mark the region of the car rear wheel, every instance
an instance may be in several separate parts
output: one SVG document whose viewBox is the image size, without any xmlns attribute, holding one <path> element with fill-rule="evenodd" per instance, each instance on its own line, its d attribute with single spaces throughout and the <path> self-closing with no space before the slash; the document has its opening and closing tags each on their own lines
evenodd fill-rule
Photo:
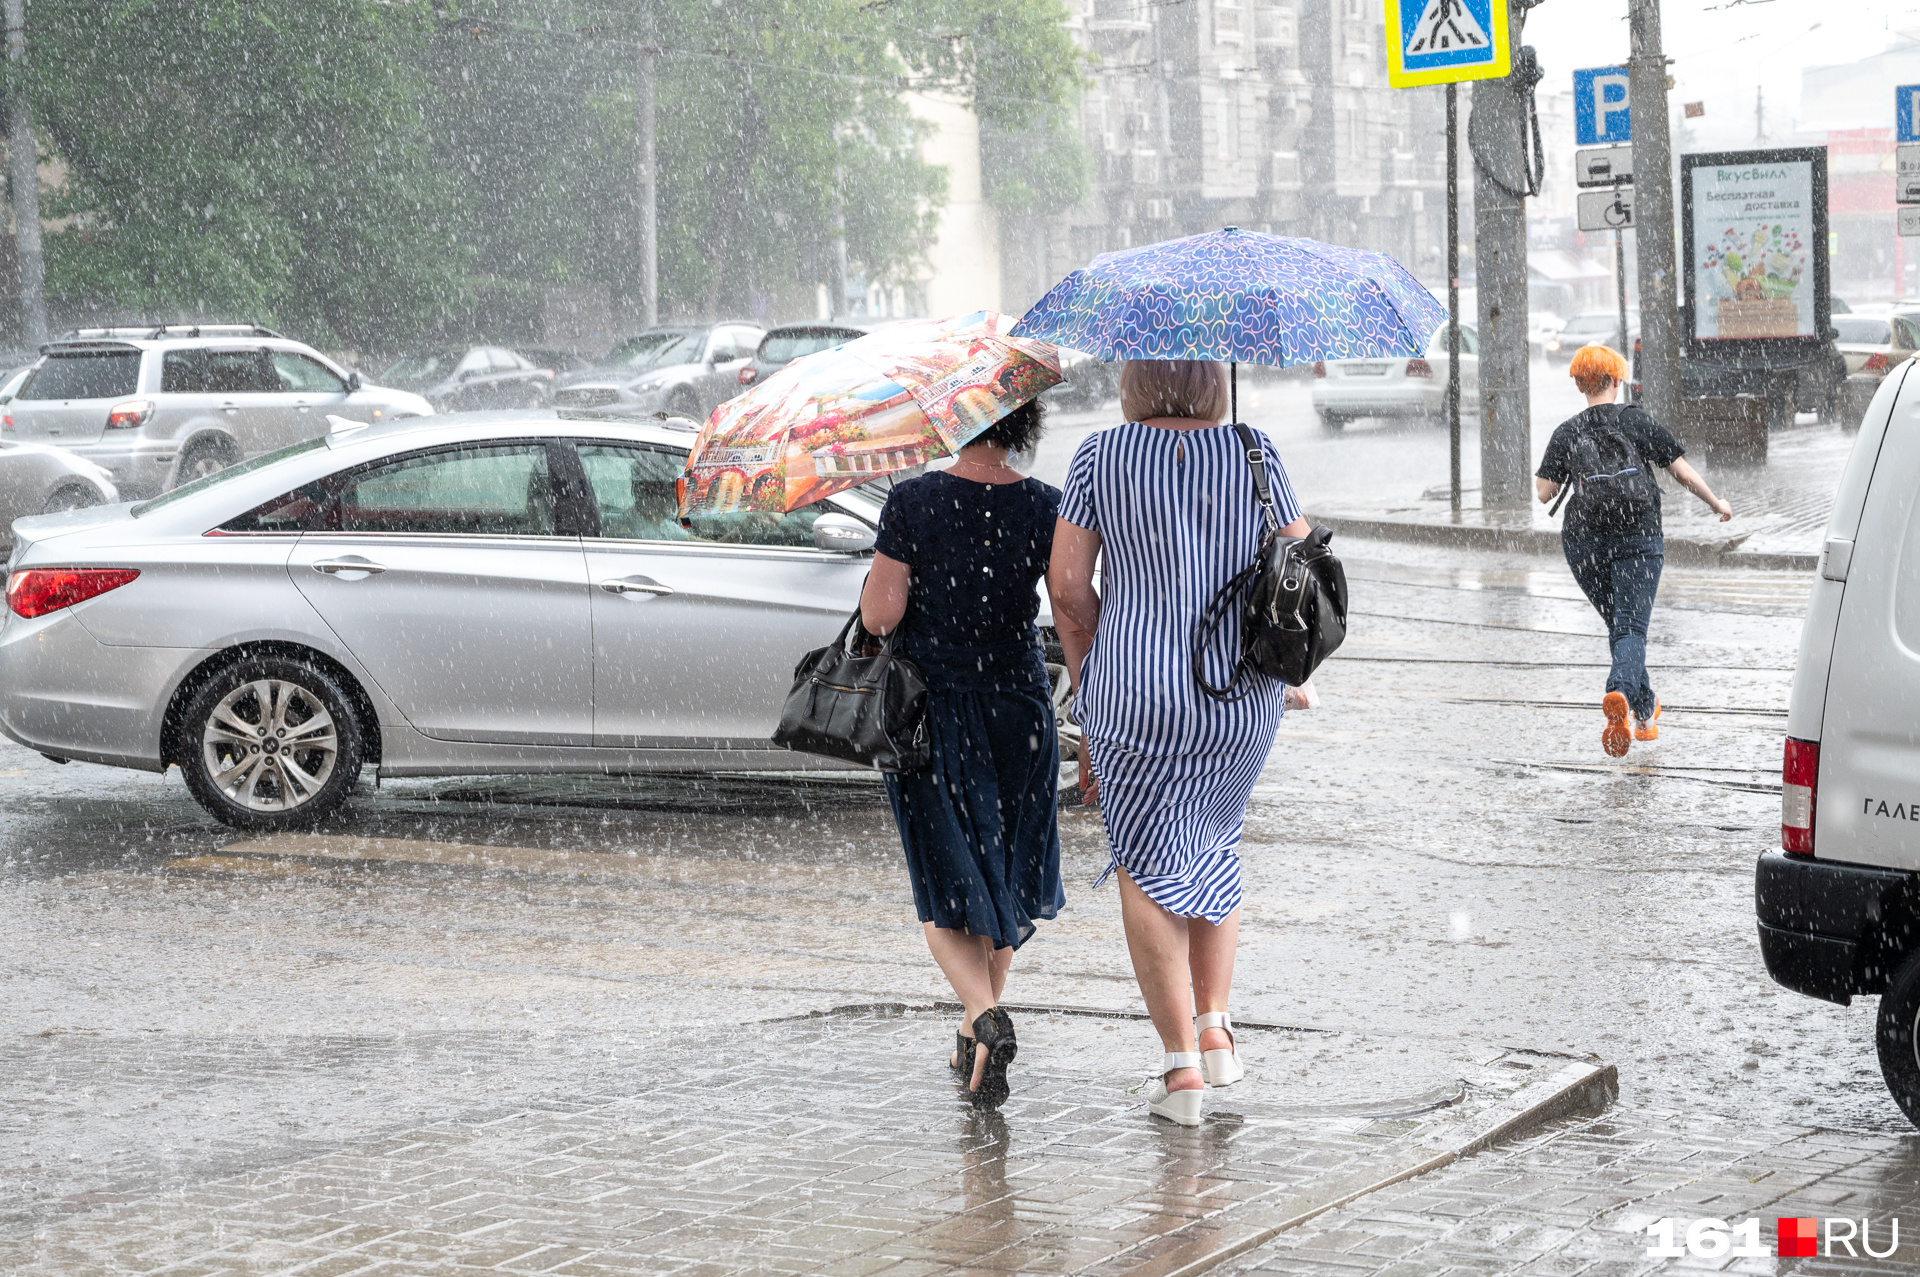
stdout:
<svg viewBox="0 0 1920 1277">
<path fill-rule="evenodd" d="M 1318 413 L 1322 426 L 1329 431 L 1338 431 L 1343 429 L 1346 424 L 1346 417 L 1330 411 L 1322 410 Z"/>
<path fill-rule="evenodd" d="M 1911 1122 L 1920 1127 L 1920 951 L 1908 957 L 1894 974 L 1880 1002 L 1876 1034 L 1878 1055 L 1884 1080 L 1895 1101 Z"/>
<path fill-rule="evenodd" d="M 42 510 L 43 515 L 93 507 L 101 503 L 101 496 L 94 488 L 83 484 L 69 484 L 58 489 L 50 495 Z"/>
<path fill-rule="evenodd" d="M 246 659 L 218 672 L 194 693 L 183 712 L 181 766 L 191 793 L 220 822 L 241 829 L 271 831 L 309 826 L 339 807 L 355 783 L 364 754 L 360 726 L 349 696 L 334 675 L 309 660 L 271 656 Z"/>
<path fill-rule="evenodd" d="M 182 456 L 178 468 L 177 485 L 182 484 L 214 474 L 233 464 L 236 459 L 227 445 L 213 440 L 202 440 L 191 445 Z"/>
</svg>

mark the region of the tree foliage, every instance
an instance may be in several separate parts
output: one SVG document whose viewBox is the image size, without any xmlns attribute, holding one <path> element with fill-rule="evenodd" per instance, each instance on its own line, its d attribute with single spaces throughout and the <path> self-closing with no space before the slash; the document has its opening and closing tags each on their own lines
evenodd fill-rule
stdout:
<svg viewBox="0 0 1920 1277">
<path fill-rule="evenodd" d="M 47 195 L 49 293 L 147 313 L 252 318 L 287 326 L 315 340 L 379 348 L 455 331 L 499 330 L 502 312 L 531 309 L 543 286 L 603 285 L 629 306 L 639 284 L 637 82 L 641 48 L 655 49 L 662 309 L 686 315 L 790 307 L 825 278 L 836 203 L 843 209 L 849 259 L 872 279 L 906 278 L 929 242 L 945 193 L 945 173 L 920 159 L 923 130 L 903 96 L 910 89 L 959 95 L 975 104 L 989 151 L 989 197 L 1013 212 L 1049 211 L 1084 191 L 1084 159 L 1061 120 L 1082 72 L 1057 0 L 661 0 L 635 6 L 535 0 L 33 0 L 27 75 L 10 86 L 29 95 L 44 145 L 65 176 Z"/>
</svg>

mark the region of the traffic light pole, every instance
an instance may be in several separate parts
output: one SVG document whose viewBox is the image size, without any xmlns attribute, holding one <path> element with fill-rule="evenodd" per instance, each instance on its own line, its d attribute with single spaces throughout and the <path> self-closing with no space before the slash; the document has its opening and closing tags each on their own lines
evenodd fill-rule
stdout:
<svg viewBox="0 0 1920 1277">
<path fill-rule="evenodd" d="M 1450 82 L 1445 85 L 1446 109 L 1446 194 L 1448 305 L 1449 313 L 1448 344 L 1449 363 L 1446 395 L 1450 456 L 1450 509 L 1455 522 L 1459 521 L 1462 505 L 1460 322 L 1459 267 L 1458 153 L 1458 84 Z"/>
</svg>

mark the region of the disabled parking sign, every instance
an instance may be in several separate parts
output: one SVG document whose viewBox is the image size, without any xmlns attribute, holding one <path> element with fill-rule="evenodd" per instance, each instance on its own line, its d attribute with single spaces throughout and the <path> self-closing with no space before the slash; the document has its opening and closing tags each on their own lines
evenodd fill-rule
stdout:
<svg viewBox="0 0 1920 1277">
<path fill-rule="evenodd" d="M 1510 51 L 1506 0 L 1385 0 L 1388 76 L 1390 85 L 1397 88 L 1502 77 L 1510 72 Z"/>
</svg>

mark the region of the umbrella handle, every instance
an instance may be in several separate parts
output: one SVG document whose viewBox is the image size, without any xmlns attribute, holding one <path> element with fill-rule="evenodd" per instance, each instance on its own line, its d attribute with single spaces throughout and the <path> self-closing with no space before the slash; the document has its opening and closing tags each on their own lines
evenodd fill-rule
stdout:
<svg viewBox="0 0 1920 1277">
<path fill-rule="evenodd" d="M 1237 423 L 1241 420 L 1237 410 L 1237 361 L 1230 361 L 1230 404 L 1231 420 Z"/>
</svg>

